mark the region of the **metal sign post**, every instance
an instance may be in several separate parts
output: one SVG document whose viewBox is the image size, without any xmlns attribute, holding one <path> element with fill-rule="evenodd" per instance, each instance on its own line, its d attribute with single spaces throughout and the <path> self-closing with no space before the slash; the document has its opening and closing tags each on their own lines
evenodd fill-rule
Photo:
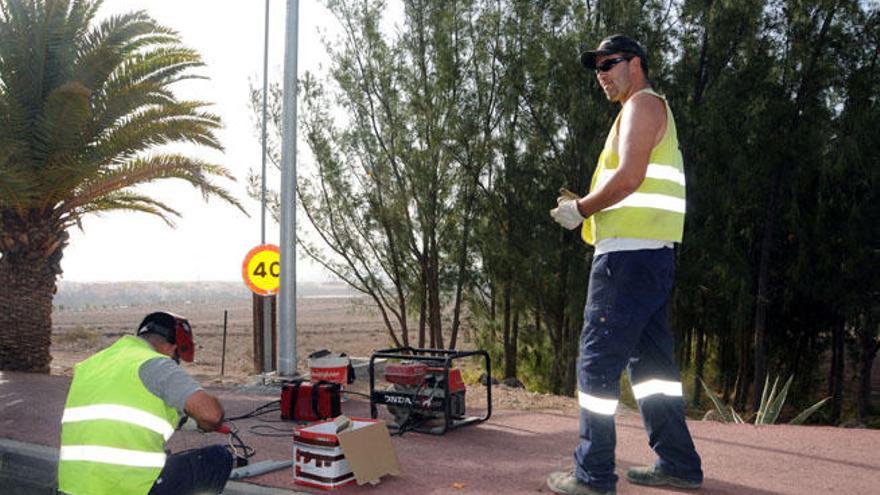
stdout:
<svg viewBox="0 0 880 495">
<path fill-rule="evenodd" d="M 242 264 L 242 278 L 248 286 L 261 300 L 259 305 L 262 309 L 262 315 L 261 324 L 257 325 L 255 319 L 255 331 L 261 331 L 261 338 L 256 341 L 261 343 L 262 349 L 254 349 L 256 358 L 256 353 L 260 352 L 263 360 L 259 364 L 260 372 L 269 372 L 275 369 L 272 309 L 273 296 L 278 292 L 280 276 L 280 255 L 278 246 L 267 244 L 262 244 L 249 251 Z"/>
<path fill-rule="evenodd" d="M 281 193 L 281 285 L 279 303 L 279 375 L 284 376 L 294 376 L 297 370 L 296 327 L 296 200 L 297 97 L 298 0 L 287 0 L 287 6 L 284 66 L 283 107 Z"/>
<path fill-rule="evenodd" d="M 266 244 L 266 188 L 267 144 L 267 109 L 268 87 L 268 58 L 269 36 L 269 19 L 270 9 L 269 0 L 265 0 L 264 39 L 263 82 L 262 109 L 262 122 L 261 131 L 262 137 L 261 176 L 261 244 Z M 261 300 L 262 336 L 263 350 L 262 373 L 274 371 L 273 359 L 274 353 L 272 310 L 274 298 L 263 296 Z"/>
</svg>

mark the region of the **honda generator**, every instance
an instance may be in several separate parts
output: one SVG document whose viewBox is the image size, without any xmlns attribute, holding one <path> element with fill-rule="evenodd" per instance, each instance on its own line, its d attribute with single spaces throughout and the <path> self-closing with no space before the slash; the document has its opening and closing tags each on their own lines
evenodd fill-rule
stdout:
<svg viewBox="0 0 880 495">
<path fill-rule="evenodd" d="M 474 356 L 483 356 L 487 376 L 491 376 L 490 359 L 486 351 L 458 351 L 438 349 L 420 349 L 405 347 L 377 351 L 371 357 L 369 365 L 371 418 L 378 418 L 378 405 L 384 405 L 394 420 L 387 425 L 399 434 L 409 430 L 441 435 L 450 429 L 482 422 L 490 418 L 491 412 L 491 379 L 486 382 L 486 412 L 484 416 L 466 416 L 466 387 L 462 378 L 461 369 L 455 366 L 455 361 Z M 384 360 L 384 384 L 377 386 L 375 367 L 378 359 Z"/>
</svg>

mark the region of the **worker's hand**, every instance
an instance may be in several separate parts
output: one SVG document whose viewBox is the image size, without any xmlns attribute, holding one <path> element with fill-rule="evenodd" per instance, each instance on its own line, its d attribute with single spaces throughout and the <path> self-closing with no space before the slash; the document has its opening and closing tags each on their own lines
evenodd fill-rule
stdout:
<svg viewBox="0 0 880 495">
<path fill-rule="evenodd" d="M 571 199 L 577 200 L 580 199 L 580 196 L 564 187 L 560 187 L 559 192 L 560 198 Z"/>
<path fill-rule="evenodd" d="M 557 199 L 558 206 L 550 211 L 551 217 L 558 223 L 565 228 L 571 230 L 578 228 L 584 220 L 579 211 L 577 205 L 578 196 L 564 188 L 560 188 L 560 195 Z"/>
<path fill-rule="evenodd" d="M 183 431 L 197 431 L 204 432 L 199 427 L 195 419 L 185 414 L 181 419 L 178 425 L 178 430 Z"/>
</svg>

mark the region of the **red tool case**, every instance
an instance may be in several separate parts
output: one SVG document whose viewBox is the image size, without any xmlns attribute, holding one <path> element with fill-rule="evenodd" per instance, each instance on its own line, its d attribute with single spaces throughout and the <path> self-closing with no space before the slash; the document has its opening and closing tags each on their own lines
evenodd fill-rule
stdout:
<svg viewBox="0 0 880 495">
<path fill-rule="evenodd" d="M 341 387 L 338 383 L 324 382 L 313 383 L 308 381 L 298 381 L 283 385 L 281 396 L 281 419 L 285 420 L 308 421 L 316 421 L 322 419 L 335 418 L 341 414 Z"/>
</svg>

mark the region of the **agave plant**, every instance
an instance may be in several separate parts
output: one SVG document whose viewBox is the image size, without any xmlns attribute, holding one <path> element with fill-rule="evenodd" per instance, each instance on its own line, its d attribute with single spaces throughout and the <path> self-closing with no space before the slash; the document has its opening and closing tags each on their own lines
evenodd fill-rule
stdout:
<svg viewBox="0 0 880 495">
<path fill-rule="evenodd" d="M 764 390 L 759 407 L 754 417 L 754 424 L 775 424 L 784 404 L 793 378 L 793 374 L 777 393 L 779 377 L 775 379 L 772 388 L 769 387 L 769 375 L 765 380 Z M 721 400 L 704 382 L 700 380 L 703 387 L 723 422 L 745 423 L 741 416 L 730 406 L 724 404 Z M 831 398 L 827 397 L 804 410 L 788 423 L 797 426 L 804 422 Z"/>
<path fill-rule="evenodd" d="M 163 152 L 155 146 L 183 142 L 222 149 L 215 135 L 221 119 L 205 110 L 207 102 L 178 100 L 170 88 L 175 82 L 198 77 L 191 70 L 203 65 L 199 53 L 182 45 L 180 37 L 141 11 L 120 15 L 92 24 L 101 1 L 77 0 L 0 0 L 0 257 L 0 370 L 49 371 L 52 299 L 69 228 L 80 224 L 83 216 L 117 209 L 154 214 L 168 223 L 179 213 L 170 206 L 136 190 L 136 186 L 162 179 L 182 179 L 199 189 L 205 198 L 215 196 L 242 209 L 240 203 L 213 180 L 232 177 L 223 167 L 181 154 Z"/>
</svg>

